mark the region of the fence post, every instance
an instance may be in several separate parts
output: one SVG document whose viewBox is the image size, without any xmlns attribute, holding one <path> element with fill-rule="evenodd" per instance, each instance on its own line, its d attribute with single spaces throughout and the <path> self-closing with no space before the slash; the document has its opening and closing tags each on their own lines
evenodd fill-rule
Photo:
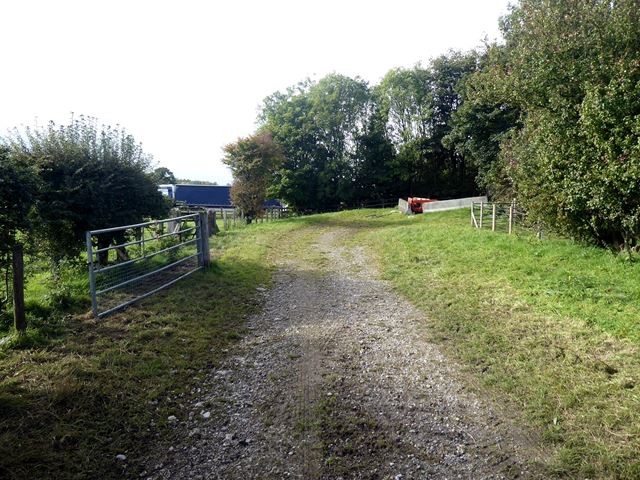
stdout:
<svg viewBox="0 0 640 480">
<path fill-rule="evenodd" d="M 492 205 L 492 231 L 495 231 L 496 223 L 496 205 L 494 202 Z"/>
<path fill-rule="evenodd" d="M 214 235 L 218 233 L 219 233 L 219 229 L 217 225 L 217 220 L 216 213 L 215 209 L 208 209 L 207 211 L 208 221 L 209 235 Z"/>
<path fill-rule="evenodd" d="M 95 277 L 93 257 L 93 247 L 91 239 L 91 232 L 87 230 L 86 235 L 86 243 L 87 253 L 89 272 L 90 292 L 92 305 L 92 312 L 94 317 L 98 318 L 97 298 L 96 293 Z"/>
<path fill-rule="evenodd" d="M 12 267 L 13 271 L 13 295 L 14 317 L 14 324 L 17 331 L 20 335 L 24 334 L 26 327 L 25 307 L 24 302 L 24 272 L 23 245 L 17 242 L 13 249 Z"/>
<path fill-rule="evenodd" d="M 511 203 L 509 207 L 508 229 L 508 234 L 511 234 L 512 232 L 513 220 L 513 209 L 514 211 L 513 203 Z"/>
<path fill-rule="evenodd" d="M 483 225 L 483 218 L 484 206 L 484 202 L 480 202 L 480 215 L 479 228 L 482 229 Z"/>
<path fill-rule="evenodd" d="M 205 212 L 199 212 L 198 217 L 200 240 L 201 260 L 201 264 L 204 268 L 208 268 L 210 265 L 209 233 L 207 213 Z"/>
<path fill-rule="evenodd" d="M 474 221 L 474 202 L 472 201 L 470 206 L 471 218 L 471 226 L 473 227 L 475 222 Z"/>
</svg>

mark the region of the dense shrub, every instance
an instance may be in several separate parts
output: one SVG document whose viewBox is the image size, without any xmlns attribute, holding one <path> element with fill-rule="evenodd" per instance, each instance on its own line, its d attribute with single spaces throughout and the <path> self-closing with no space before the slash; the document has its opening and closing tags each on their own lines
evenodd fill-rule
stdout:
<svg viewBox="0 0 640 480">
<path fill-rule="evenodd" d="M 22 133 L 16 131 L 8 142 L 12 158 L 20 164 L 27 164 L 32 168 L 37 179 L 38 190 L 32 214 L 33 226 L 31 236 L 42 250 L 56 263 L 63 259 L 76 257 L 85 247 L 84 234 L 86 230 L 136 223 L 142 221 L 144 217 L 161 217 L 167 212 L 168 206 L 147 173 L 152 158 L 143 152 L 140 144 L 122 129 L 99 125 L 94 118 L 81 117 L 61 126 L 51 123 L 45 128 L 28 128 Z M 114 239 L 107 238 L 102 241 L 107 244 Z"/>
<path fill-rule="evenodd" d="M 636 0 L 622 0 L 614 2 L 571 0 L 553 1 L 523 0 L 504 21 L 505 46 L 495 48 L 501 51 L 500 60 L 488 65 L 480 75 L 485 90 L 493 93 L 496 104 L 513 106 L 521 111 L 522 127 L 502 140 L 502 163 L 510 176 L 516 194 L 531 214 L 569 235 L 607 246 L 632 248 L 639 245 L 640 233 L 640 11 Z"/>
</svg>

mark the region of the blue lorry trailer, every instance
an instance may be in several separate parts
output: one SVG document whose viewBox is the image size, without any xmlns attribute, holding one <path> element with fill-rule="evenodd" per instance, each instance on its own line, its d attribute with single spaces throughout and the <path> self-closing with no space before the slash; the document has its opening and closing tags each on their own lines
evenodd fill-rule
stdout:
<svg viewBox="0 0 640 480">
<path fill-rule="evenodd" d="M 163 194 L 173 199 L 178 203 L 183 205 L 195 207 L 220 208 L 234 208 L 230 196 L 230 186 L 205 185 L 193 184 L 163 184 L 158 186 L 158 190 Z M 281 201 L 270 199 L 265 201 L 264 208 L 282 207 Z"/>
</svg>

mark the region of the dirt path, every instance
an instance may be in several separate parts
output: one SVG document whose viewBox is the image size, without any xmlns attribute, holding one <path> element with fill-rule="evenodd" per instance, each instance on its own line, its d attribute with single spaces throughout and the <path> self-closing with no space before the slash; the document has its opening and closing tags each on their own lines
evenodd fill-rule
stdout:
<svg viewBox="0 0 640 480">
<path fill-rule="evenodd" d="M 538 478 L 532 471 L 532 446 L 486 402 L 466 390 L 455 368 L 418 330 L 421 313 L 378 278 L 370 258 L 363 249 L 342 247 L 346 229 L 317 229 L 315 250 L 325 261 L 313 262 L 300 255 L 281 261 L 273 289 L 263 292 L 267 301 L 263 313 L 249 320 L 250 332 L 222 368 L 211 373 L 202 386 L 201 397 L 175 426 L 184 439 L 172 447 L 162 462 L 149 467 L 149 479 L 219 478 L 224 479 L 302 478 L 307 479 L 489 479 Z"/>
</svg>

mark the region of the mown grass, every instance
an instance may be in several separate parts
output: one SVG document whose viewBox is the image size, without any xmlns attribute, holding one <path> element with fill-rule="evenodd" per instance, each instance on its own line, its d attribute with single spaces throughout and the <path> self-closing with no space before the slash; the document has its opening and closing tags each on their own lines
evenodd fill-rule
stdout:
<svg viewBox="0 0 640 480">
<path fill-rule="evenodd" d="M 242 337 L 244 319 L 261 306 L 255 287 L 270 283 L 271 269 L 268 253 L 294 225 L 282 222 L 241 229 L 212 238 L 214 265 L 209 271 L 196 274 L 188 279 L 134 307 L 97 322 L 86 315 L 71 315 L 60 321 L 54 336 L 43 333 L 36 324 L 30 331 L 39 334 L 38 342 L 7 342 L 0 349 L 0 478 L 21 479 L 121 478 L 137 476 L 142 468 L 137 462 L 146 449 L 160 445 L 170 430 L 166 425 L 169 414 L 184 419 L 189 396 L 205 372 L 224 357 L 226 348 Z M 37 305 L 37 294 L 48 295 L 47 290 L 32 283 L 30 296 Z M 128 456 L 126 463 L 115 460 L 117 453 Z"/>
<path fill-rule="evenodd" d="M 356 228 L 350 241 L 368 244 L 377 252 L 383 274 L 397 289 L 425 312 L 425 332 L 480 381 L 480 386 L 523 414 L 523 420 L 538 430 L 553 452 L 549 462 L 549 475 L 572 478 L 640 479 L 640 263 L 618 254 L 560 239 L 538 240 L 530 234 L 515 236 L 471 229 L 467 210 L 404 218 L 390 211 L 341 213 L 312 221 Z"/>
</svg>

